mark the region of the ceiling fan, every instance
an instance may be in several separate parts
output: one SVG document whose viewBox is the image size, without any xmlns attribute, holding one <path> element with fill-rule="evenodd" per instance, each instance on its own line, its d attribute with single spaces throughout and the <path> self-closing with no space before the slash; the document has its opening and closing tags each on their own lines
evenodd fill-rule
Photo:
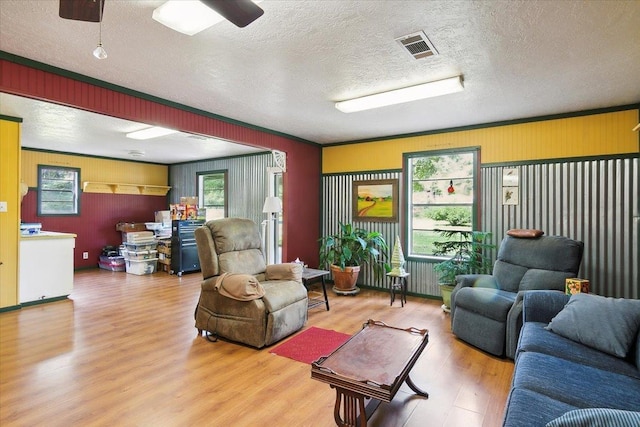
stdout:
<svg viewBox="0 0 640 427">
<path fill-rule="evenodd" d="M 103 14 L 104 4 L 105 0 L 59 0 L 59 16 L 62 18 L 74 20 L 93 22 L 100 22 Z"/>
<path fill-rule="evenodd" d="M 258 18 L 263 15 L 264 11 L 251 0 L 201 0 L 201 2 L 215 11 L 229 21 L 241 28 L 245 27 Z"/>
<path fill-rule="evenodd" d="M 258 18 L 263 15 L 264 11 L 258 6 L 250 0 L 201 0 L 201 2 L 237 26 L 243 28 Z M 59 17 L 67 19 L 94 22 L 100 22 L 103 15 L 104 4 L 106 0 L 59 0 Z"/>
</svg>

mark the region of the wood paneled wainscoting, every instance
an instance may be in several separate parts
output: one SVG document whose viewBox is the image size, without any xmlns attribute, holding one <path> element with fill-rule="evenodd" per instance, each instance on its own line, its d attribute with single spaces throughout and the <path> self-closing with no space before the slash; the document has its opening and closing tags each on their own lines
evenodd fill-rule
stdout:
<svg viewBox="0 0 640 427">
<path fill-rule="evenodd" d="M 333 426 L 334 389 L 310 378 L 310 365 L 271 354 L 269 348 L 258 350 L 223 341 L 212 343 L 196 334 L 193 315 L 199 293 L 200 273 L 188 274 L 180 278 L 163 273 L 141 276 L 103 270 L 84 270 L 76 273 L 74 289 L 68 300 L 26 307 L 19 310 L 0 313 L 0 425 L 6 426 L 257 426 Z M 450 333 L 449 316 L 441 311 L 439 301 L 409 297 L 406 306 L 390 306 L 387 292 L 365 290 L 355 297 L 329 296 L 332 310 L 327 312 L 323 306 L 310 310 L 308 325 L 354 334 L 369 317 L 395 326 L 429 328 L 429 343 L 412 372 L 413 381 L 430 393 L 429 399 L 417 398 L 405 384 L 391 404 L 382 403 L 369 422 L 369 426 L 500 426 L 513 368 L 512 361 L 492 357 L 458 340 Z"/>
</svg>

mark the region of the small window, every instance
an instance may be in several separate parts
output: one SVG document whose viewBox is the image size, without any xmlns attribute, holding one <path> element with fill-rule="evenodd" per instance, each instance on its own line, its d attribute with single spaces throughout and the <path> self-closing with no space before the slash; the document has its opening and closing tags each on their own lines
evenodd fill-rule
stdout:
<svg viewBox="0 0 640 427">
<path fill-rule="evenodd" d="M 38 215 L 43 216 L 72 215 L 79 215 L 79 193 L 80 169 L 52 166 L 38 165 Z"/>
<path fill-rule="evenodd" d="M 199 206 L 206 208 L 206 221 L 222 218 L 227 216 L 227 171 L 212 171 L 210 172 L 198 173 L 198 184 Z"/>
<path fill-rule="evenodd" d="M 433 242 L 442 238 L 436 230 L 449 229 L 473 230 L 475 205 L 477 201 L 477 149 L 462 151 L 449 151 L 414 153 L 405 156 L 407 202 L 408 242 L 409 256 L 420 257 L 432 257 L 435 250 Z"/>
</svg>

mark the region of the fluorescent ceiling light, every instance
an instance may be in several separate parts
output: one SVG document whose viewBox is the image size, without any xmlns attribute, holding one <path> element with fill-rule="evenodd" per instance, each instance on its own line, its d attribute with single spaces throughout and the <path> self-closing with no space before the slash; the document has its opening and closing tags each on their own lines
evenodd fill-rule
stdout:
<svg viewBox="0 0 640 427">
<path fill-rule="evenodd" d="M 342 112 L 348 113 L 371 109 L 423 99 L 433 97 L 459 92 L 463 90 L 461 76 L 454 77 L 409 87 L 376 94 L 339 102 L 335 103 L 335 107 Z"/>
<path fill-rule="evenodd" d="M 171 134 L 179 132 L 177 130 L 169 129 L 161 127 L 152 127 L 125 134 L 127 138 L 140 140 L 144 140 L 154 138 Z"/>
<path fill-rule="evenodd" d="M 225 18 L 198 0 L 169 0 L 154 10 L 152 16 L 153 19 L 170 28 L 181 33 L 191 36 L 208 28 L 215 24 L 225 20 Z M 254 3 L 259 3 L 263 0 L 253 0 Z"/>
</svg>

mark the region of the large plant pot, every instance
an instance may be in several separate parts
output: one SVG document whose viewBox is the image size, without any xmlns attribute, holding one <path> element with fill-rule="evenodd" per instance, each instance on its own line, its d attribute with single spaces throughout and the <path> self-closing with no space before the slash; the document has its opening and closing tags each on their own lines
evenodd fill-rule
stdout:
<svg viewBox="0 0 640 427">
<path fill-rule="evenodd" d="M 455 285 L 452 285 L 440 284 L 441 295 L 443 300 L 443 304 L 441 307 L 446 313 L 450 312 L 451 302 L 451 294 L 455 287 Z"/>
<path fill-rule="evenodd" d="M 354 295 L 358 293 L 360 289 L 356 285 L 357 280 L 361 266 L 352 266 L 354 267 L 347 266 L 343 271 L 338 265 L 330 265 L 334 283 L 333 290 L 337 295 Z"/>
</svg>

